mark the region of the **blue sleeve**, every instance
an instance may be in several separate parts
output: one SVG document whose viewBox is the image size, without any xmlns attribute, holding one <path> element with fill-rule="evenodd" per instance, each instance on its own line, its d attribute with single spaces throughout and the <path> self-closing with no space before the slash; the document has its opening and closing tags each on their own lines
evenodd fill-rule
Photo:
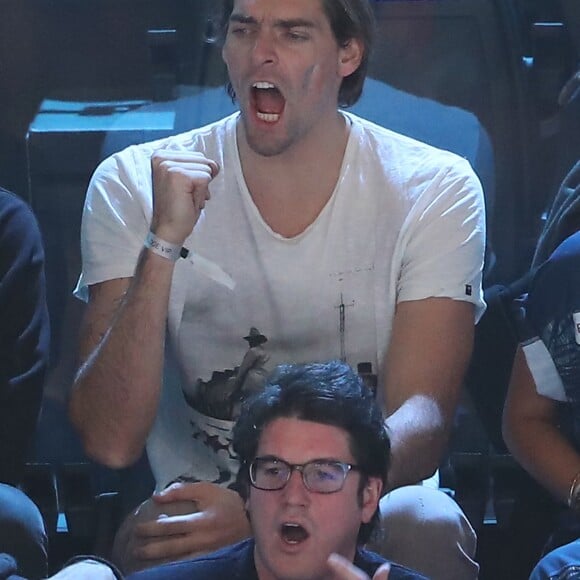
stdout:
<svg viewBox="0 0 580 580">
<path fill-rule="evenodd" d="M 42 398 L 42 390 L 48 364 L 49 346 L 49 323 L 45 293 L 44 254 L 39 227 L 30 208 L 19 197 L 0 189 L 0 481 L 16 483 L 35 431 Z"/>
</svg>

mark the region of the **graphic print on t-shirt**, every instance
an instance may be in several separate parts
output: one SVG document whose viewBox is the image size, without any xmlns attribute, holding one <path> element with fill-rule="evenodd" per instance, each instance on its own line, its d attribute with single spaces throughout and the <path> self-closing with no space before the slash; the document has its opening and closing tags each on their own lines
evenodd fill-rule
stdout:
<svg viewBox="0 0 580 580">
<path fill-rule="evenodd" d="M 242 404 L 245 399 L 261 390 L 271 369 L 266 366 L 270 357 L 263 345 L 269 340 L 256 328 L 252 326 L 248 335 L 243 338 L 248 342 L 248 348 L 239 366 L 229 369 L 214 371 L 209 381 L 197 380 L 191 392 L 184 392 L 184 396 L 189 406 L 195 409 L 202 414 L 222 420 L 233 421 L 239 416 Z"/>
<path fill-rule="evenodd" d="M 266 268 L 257 281 L 236 271 L 232 263 L 224 266 L 236 278 L 236 292 L 230 293 L 199 275 L 188 288 L 177 341 L 181 373 L 179 391 L 183 405 L 187 407 L 187 423 L 182 432 L 187 439 L 180 453 L 174 444 L 170 450 L 177 459 L 173 477 L 189 481 L 206 481 L 228 486 L 233 485 L 239 467 L 231 447 L 231 431 L 245 399 L 262 390 L 269 375 L 279 364 L 317 362 L 340 359 L 352 365 L 375 391 L 377 383 L 377 345 L 375 304 L 376 292 L 374 263 L 368 260 L 352 265 L 350 259 L 331 269 L 322 266 L 329 261 L 321 258 L 315 263 L 308 263 L 299 270 L 296 264 L 291 268 Z M 305 278 L 304 269 L 310 274 Z"/>
</svg>

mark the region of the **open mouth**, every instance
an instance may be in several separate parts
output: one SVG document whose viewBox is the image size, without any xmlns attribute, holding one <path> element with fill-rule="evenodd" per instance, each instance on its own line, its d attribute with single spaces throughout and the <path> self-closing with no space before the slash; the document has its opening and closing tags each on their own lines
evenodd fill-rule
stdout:
<svg viewBox="0 0 580 580">
<path fill-rule="evenodd" d="M 252 100 L 258 119 L 270 123 L 274 123 L 278 121 L 285 107 L 285 100 L 279 89 L 272 83 L 264 81 L 260 81 L 252 84 Z"/>
<path fill-rule="evenodd" d="M 292 523 L 284 523 L 281 527 L 281 536 L 284 541 L 290 544 L 298 544 L 308 539 L 309 535 L 306 529 L 302 526 L 298 524 Z"/>
</svg>

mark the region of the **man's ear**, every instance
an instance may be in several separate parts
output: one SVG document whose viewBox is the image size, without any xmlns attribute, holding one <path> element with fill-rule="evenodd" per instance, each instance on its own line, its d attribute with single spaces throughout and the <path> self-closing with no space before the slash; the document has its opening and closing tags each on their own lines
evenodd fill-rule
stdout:
<svg viewBox="0 0 580 580">
<path fill-rule="evenodd" d="M 359 39 L 355 38 L 351 38 L 348 42 L 339 48 L 339 67 L 340 75 L 344 78 L 350 75 L 356 71 L 360 65 L 364 54 L 364 43 Z"/>
<path fill-rule="evenodd" d="M 362 523 L 368 523 L 372 518 L 377 508 L 381 495 L 383 486 L 381 478 L 375 477 L 368 477 L 368 479 L 362 493 L 361 517 Z"/>
<path fill-rule="evenodd" d="M 251 517 L 250 506 L 250 502 L 249 493 L 248 496 L 245 501 L 244 504 L 245 513 L 247 518 L 251 525 Z"/>
</svg>

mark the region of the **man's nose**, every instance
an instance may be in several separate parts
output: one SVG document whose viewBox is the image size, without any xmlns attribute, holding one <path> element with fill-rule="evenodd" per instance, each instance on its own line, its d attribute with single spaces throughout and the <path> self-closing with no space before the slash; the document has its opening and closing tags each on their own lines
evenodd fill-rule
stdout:
<svg viewBox="0 0 580 580">
<path fill-rule="evenodd" d="M 297 469 L 294 469 L 291 474 L 289 479 L 283 491 L 287 503 L 299 505 L 306 505 L 310 500 L 310 493 L 305 484 L 302 476 L 302 472 Z"/>
<path fill-rule="evenodd" d="M 276 40 L 274 34 L 268 30 L 260 30 L 256 35 L 252 55 L 256 64 L 258 65 L 267 64 L 272 64 L 276 63 L 278 59 L 277 54 Z"/>
</svg>

